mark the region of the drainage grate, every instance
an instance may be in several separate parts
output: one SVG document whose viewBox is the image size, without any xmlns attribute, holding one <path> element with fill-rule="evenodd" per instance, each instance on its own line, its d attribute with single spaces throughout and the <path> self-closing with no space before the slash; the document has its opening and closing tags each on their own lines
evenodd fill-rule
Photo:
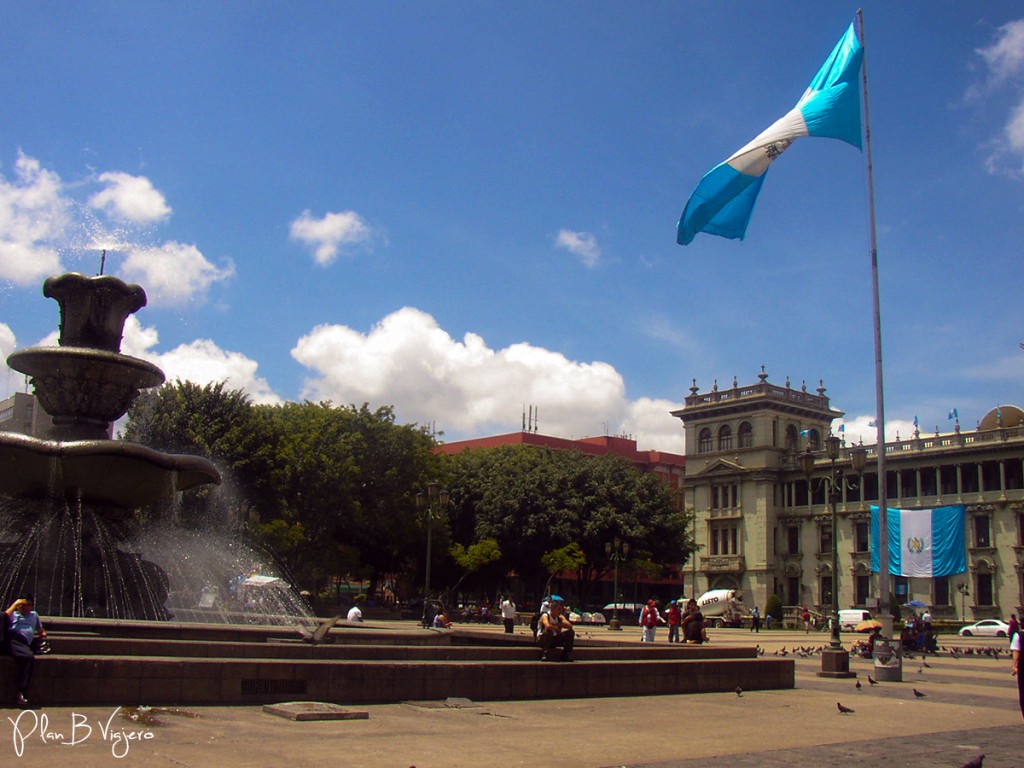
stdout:
<svg viewBox="0 0 1024 768">
<path fill-rule="evenodd" d="M 241 683 L 241 692 L 243 696 L 295 694 L 306 695 L 306 680 L 278 680 L 244 679 Z"/>
</svg>

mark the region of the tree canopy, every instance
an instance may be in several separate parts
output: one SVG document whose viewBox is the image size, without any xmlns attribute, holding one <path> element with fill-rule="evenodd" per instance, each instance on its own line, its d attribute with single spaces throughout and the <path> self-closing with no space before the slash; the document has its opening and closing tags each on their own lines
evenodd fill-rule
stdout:
<svg viewBox="0 0 1024 768">
<path fill-rule="evenodd" d="M 592 584 L 607 574 L 612 564 L 604 549 L 616 536 L 630 543 L 633 563 L 657 570 L 660 563 L 684 563 L 693 548 L 689 519 L 654 475 L 640 473 L 627 459 L 524 446 L 506 446 L 445 456 L 436 454 L 434 437 L 421 426 L 396 424 L 393 408 L 305 402 L 254 406 L 246 395 L 218 383 L 204 386 L 178 381 L 140 395 L 130 410 L 124 437 L 167 452 L 204 455 L 218 464 L 231 490 L 227 494 L 209 488 L 186 493 L 179 508 L 182 521 L 191 527 L 222 523 L 225 498 L 235 520 L 282 561 L 302 586 L 320 592 L 336 577 L 369 579 L 371 589 L 384 579 L 407 586 L 401 597 L 414 597 L 424 570 L 427 519 L 415 501 L 433 480 L 448 486 L 450 502 L 446 510 L 433 509 L 431 560 L 439 587 L 450 589 L 463 583 L 492 595 L 514 577 L 538 594 L 551 573 L 575 572 L 583 602 Z"/>
</svg>

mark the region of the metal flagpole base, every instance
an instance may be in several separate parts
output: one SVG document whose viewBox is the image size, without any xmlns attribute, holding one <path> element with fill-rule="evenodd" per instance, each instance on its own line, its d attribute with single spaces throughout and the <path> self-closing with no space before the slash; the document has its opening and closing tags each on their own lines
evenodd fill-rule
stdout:
<svg viewBox="0 0 1024 768">
<path fill-rule="evenodd" d="M 829 648 L 822 652 L 821 661 L 822 667 L 816 676 L 831 678 L 854 678 L 857 676 L 856 672 L 851 672 L 849 666 L 850 659 L 849 654 L 846 650 Z"/>
</svg>

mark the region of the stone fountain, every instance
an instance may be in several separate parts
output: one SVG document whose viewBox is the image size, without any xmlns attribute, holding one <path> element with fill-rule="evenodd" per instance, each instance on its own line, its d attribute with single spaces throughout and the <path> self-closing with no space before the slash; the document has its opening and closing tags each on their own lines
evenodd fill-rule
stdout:
<svg viewBox="0 0 1024 768">
<path fill-rule="evenodd" d="M 220 484 L 220 475 L 212 463 L 202 457 L 166 454 L 135 443 L 111 439 L 112 423 L 124 415 L 141 390 L 161 385 L 165 376 L 157 366 L 119 352 L 125 320 L 147 304 L 144 289 L 108 275 L 90 277 L 74 273 L 47 278 L 42 293 L 60 304 L 60 346 L 31 348 L 13 352 L 6 361 L 11 368 L 29 376 L 39 404 L 52 418 L 51 433 L 41 438 L 0 431 L 0 514 L 6 526 L 0 532 L 0 599 L 34 592 L 38 611 L 51 616 L 90 616 L 126 619 L 166 619 L 168 583 L 164 570 L 143 558 L 132 543 L 141 518 L 153 519 L 169 513 L 179 492 L 205 484 Z"/>
<path fill-rule="evenodd" d="M 166 454 L 136 444 L 111 439 L 111 424 L 125 413 L 140 390 L 162 384 L 164 374 L 152 364 L 119 353 L 124 321 L 147 303 L 143 290 L 113 277 L 71 274 L 47 279 L 43 293 L 61 303 L 60 346 L 20 350 L 7 357 L 11 368 L 30 375 L 40 405 L 53 417 L 52 433 L 42 438 L 0 432 L 0 601 L 32 591 L 57 651 L 38 660 L 31 698 L 52 705 L 253 705 L 291 700 L 348 703 L 387 703 L 443 696 L 490 699 L 634 695 L 785 688 L 794 686 L 794 661 L 758 658 L 755 648 L 673 646 L 649 647 L 584 638 L 577 640 L 578 664 L 543 665 L 530 635 L 458 634 L 419 628 L 393 630 L 360 624 L 332 628 L 330 642 L 304 643 L 292 625 L 307 612 L 287 611 L 286 626 L 273 627 L 257 615 L 258 626 L 144 620 L 171 618 L 168 603 L 185 615 L 188 603 L 169 601 L 170 584 L 183 576 L 167 577 L 177 566 L 194 576 L 205 549 L 225 550 L 224 543 L 207 534 L 180 544 L 165 537 L 148 546 L 138 543 L 172 513 L 179 491 L 221 481 L 213 464 L 201 458 Z M 14 697 L 10 660 L 0 655 L 0 699 Z"/>
</svg>

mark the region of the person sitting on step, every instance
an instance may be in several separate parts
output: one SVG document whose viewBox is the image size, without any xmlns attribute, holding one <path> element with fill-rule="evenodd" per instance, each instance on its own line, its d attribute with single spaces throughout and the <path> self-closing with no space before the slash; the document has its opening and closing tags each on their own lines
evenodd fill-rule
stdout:
<svg viewBox="0 0 1024 768">
<path fill-rule="evenodd" d="M 565 602 L 560 596 L 552 595 L 550 599 L 550 609 L 548 613 L 542 615 L 539 622 L 538 639 L 542 649 L 542 661 L 552 661 L 551 648 L 562 648 L 560 660 L 564 662 L 570 661 L 574 643 L 575 633 L 572 624 L 564 614 Z"/>
</svg>

